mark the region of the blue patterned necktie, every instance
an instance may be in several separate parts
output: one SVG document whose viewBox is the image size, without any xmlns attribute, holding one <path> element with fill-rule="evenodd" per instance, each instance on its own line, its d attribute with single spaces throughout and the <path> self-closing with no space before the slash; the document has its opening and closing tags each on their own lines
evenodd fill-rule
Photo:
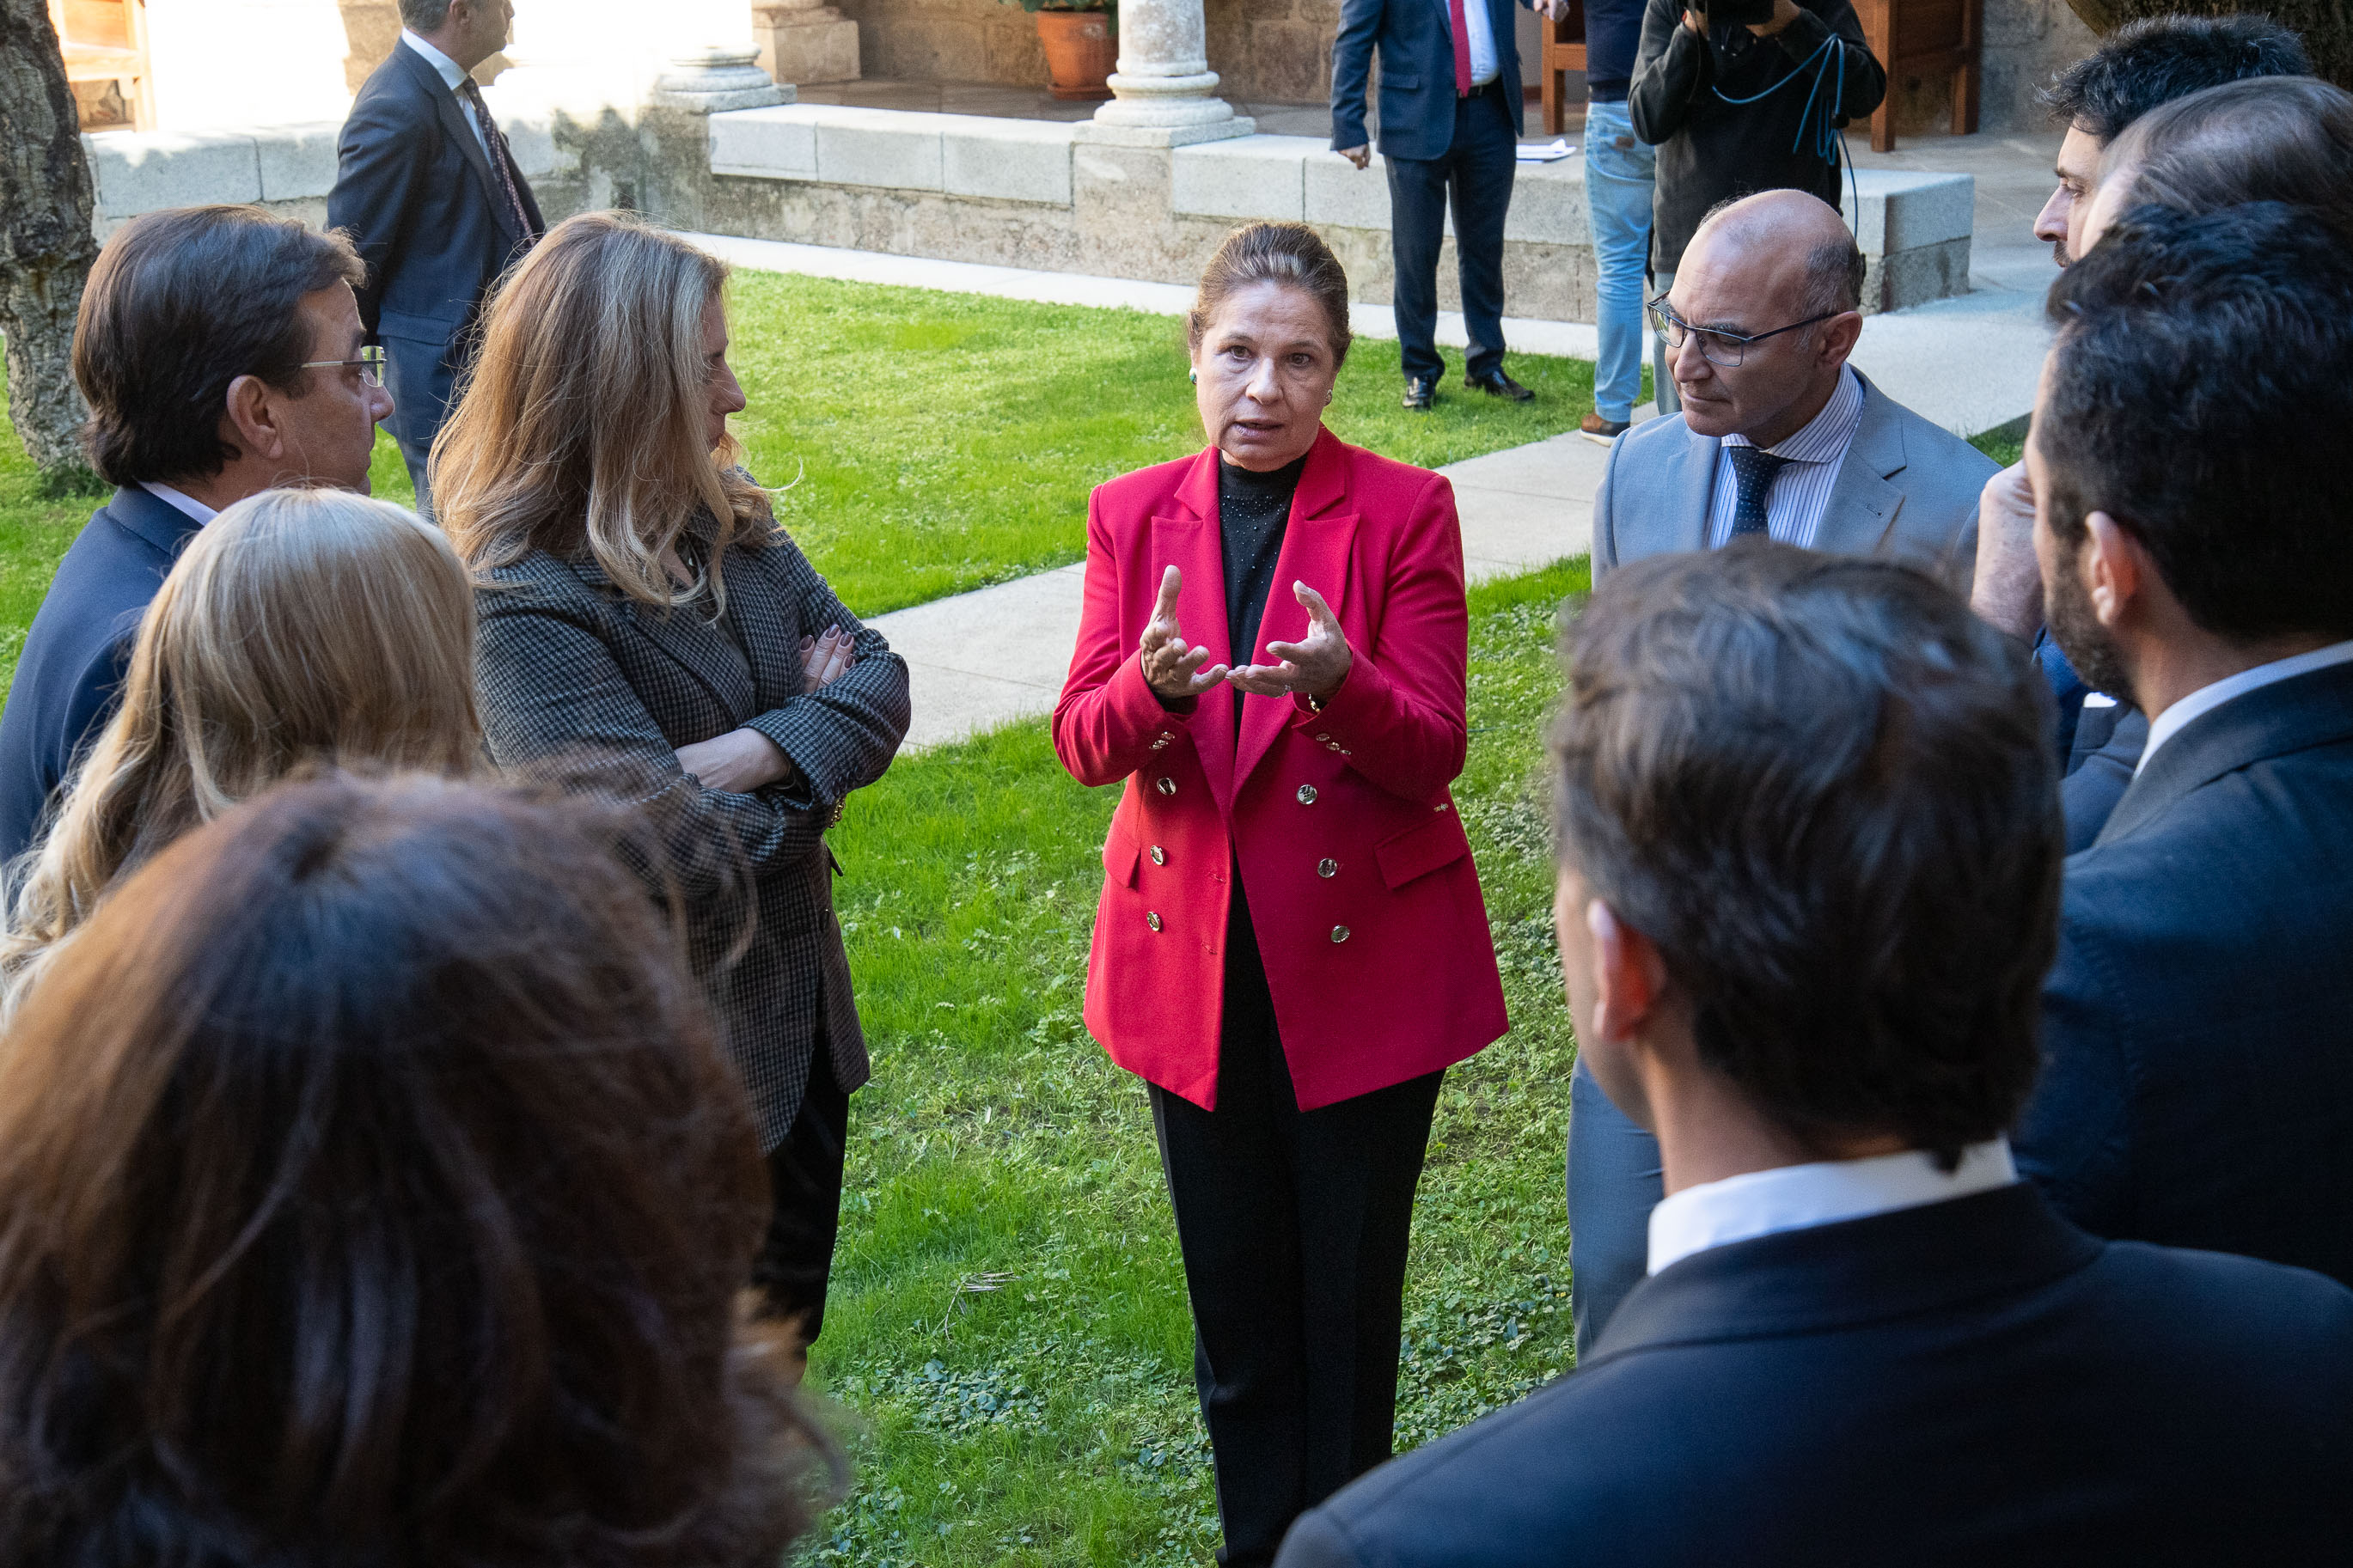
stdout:
<svg viewBox="0 0 2353 1568">
<path fill-rule="evenodd" d="M 1736 504 L 1731 537 L 1767 534 L 1767 500 L 1775 477 L 1790 460 L 1750 445 L 1737 444 L 1724 447 L 1732 462 L 1736 484 Z"/>
</svg>

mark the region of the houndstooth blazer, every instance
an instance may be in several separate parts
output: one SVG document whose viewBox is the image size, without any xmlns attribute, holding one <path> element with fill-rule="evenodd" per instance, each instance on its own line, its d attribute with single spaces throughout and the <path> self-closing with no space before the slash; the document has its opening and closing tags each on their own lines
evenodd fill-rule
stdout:
<svg viewBox="0 0 2353 1568">
<path fill-rule="evenodd" d="M 781 530 L 770 547 L 732 549 L 723 563 L 729 613 L 750 654 L 751 679 L 725 627 L 689 606 L 664 613 L 627 598 L 588 556 L 567 560 L 541 550 L 493 574 L 481 590 L 478 679 L 487 741 L 501 767 L 615 795 L 643 813 L 668 864 L 639 868 L 666 896 L 674 889 L 684 908 L 689 950 L 751 1093 L 765 1148 L 785 1139 L 804 1098 L 819 1030 L 829 1043 L 832 1073 L 844 1091 L 860 1086 L 870 1070 L 829 884 L 836 868 L 822 836 L 849 792 L 879 780 L 893 758 L 910 721 L 908 670 L 881 634 L 859 623 Z M 759 731 L 787 754 L 800 777 L 749 794 L 707 789 L 680 768 L 674 751 L 744 726 Z M 855 668 L 817 693 L 804 695 L 799 638 L 836 625 L 854 632 Z"/>
</svg>

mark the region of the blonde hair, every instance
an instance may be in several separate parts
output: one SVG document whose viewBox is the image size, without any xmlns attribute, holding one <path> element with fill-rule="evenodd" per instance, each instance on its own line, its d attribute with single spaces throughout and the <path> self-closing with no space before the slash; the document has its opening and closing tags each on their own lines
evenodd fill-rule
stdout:
<svg viewBox="0 0 2353 1568">
<path fill-rule="evenodd" d="M 314 762 L 428 770 L 464 777 L 484 765 L 473 683 L 474 604 L 470 580 L 448 542 L 396 505 L 330 489 L 273 489 L 236 503 L 198 531 L 169 574 L 141 624 L 118 710 L 75 774 L 54 827 L 37 852 L 21 861 L 12 918 L 0 943 L 0 978 L 11 1007 L 55 946 L 87 921 L 111 884 L 185 834 Z"/>
<path fill-rule="evenodd" d="M 660 564 L 700 511 L 718 521 L 720 531 L 705 568 L 714 603 L 724 605 L 720 561 L 729 545 L 765 545 L 776 530 L 766 495 L 736 468 L 742 452 L 731 435 L 715 452 L 707 442 L 708 369 L 702 345 L 702 314 L 724 286 L 725 265 L 671 234 L 628 214 L 591 211 L 561 222 L 501 281 L 485 312 L 481 345 L 456 407 L 434 445 L 430 468 L 436 516 L 468 564 L 481 574 L 540 549 L 567 559 L 586 553 L 630 598 L 665 608 L 701 597 L 702 577 L 681 589 Z"/>
</svg>

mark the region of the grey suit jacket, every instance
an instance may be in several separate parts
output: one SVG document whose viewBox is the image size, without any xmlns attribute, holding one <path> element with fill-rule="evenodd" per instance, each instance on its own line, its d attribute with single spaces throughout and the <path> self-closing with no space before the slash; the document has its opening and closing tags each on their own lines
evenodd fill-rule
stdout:
<svg viewBox="0 0 2353 1568">
<path fill-rule="evenodd" d="M 1858 374 L 1866 395 L 1861 419 L 1836 479 L 1813 546 L 1824 552 L 1902 558 L 1930 571 L 1966 595 L 1973 574 L 1980 491 L 2000 466 L 1968 443 L 1891 400 Z M 1636 426 L 1614 443 L 1595 504 L 1591 564 L 1597 580 L 1618 564 L 1654 554 L 1705 548 L 1720 440 L 1694 434 L 1679 413 Z"/>
<path fill-rule="evenodd" d="M 847 794 L 882 776 L 909 723 L 908 670 L 880 633 L 861 626 L 781 531 L 771 546 L 731 551 L 723 563 L 729 615 L 744 641 L 740 652 L 725 626 L 690 606 L 661 613 L 625 597 L 589 557 L 564 559 L 541 550 L 495 573 L 481 590 L 478 681 L 486 736 L 499 765 L 612 796 L 642 813 L 662 864 L 640 867 L 659 894 L 675 890 L 684 908 L 688 949 L 750 1089 L 765 1148 L 782 1142 L 798 1111 L 820 1037 L 840 1088 L 855 1089 L 870 1073 L 830 889 L 833 864 L 823 836 Z M 674 751 L 742 727 L 764 733 L 795 763 L 797 782 L 746 794 L 707 788 L 680 768 Z M 854 633 L 855 668 L 820 691 L 804 695 L 798 639 L 836 625 Z"/>
</svg>

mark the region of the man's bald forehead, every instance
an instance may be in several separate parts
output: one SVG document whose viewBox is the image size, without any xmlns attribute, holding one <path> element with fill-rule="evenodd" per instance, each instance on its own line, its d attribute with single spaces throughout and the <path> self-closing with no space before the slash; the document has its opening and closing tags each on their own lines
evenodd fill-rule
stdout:
<svg viewBox="0 0 2353 1568">
<path fill-rule="evenodd" d="M 1719 206 L 1704 221 L 1699 234 L 1746 246 L 1763 246 L 1775 250 L 1787 247 L 1802 256 L 1819 246 L 1835 244 L 1848 235 L 1840 211 L 1809 193 L 1792 190 L 1776 190 L 1742 198 Z"/>
</svg>

